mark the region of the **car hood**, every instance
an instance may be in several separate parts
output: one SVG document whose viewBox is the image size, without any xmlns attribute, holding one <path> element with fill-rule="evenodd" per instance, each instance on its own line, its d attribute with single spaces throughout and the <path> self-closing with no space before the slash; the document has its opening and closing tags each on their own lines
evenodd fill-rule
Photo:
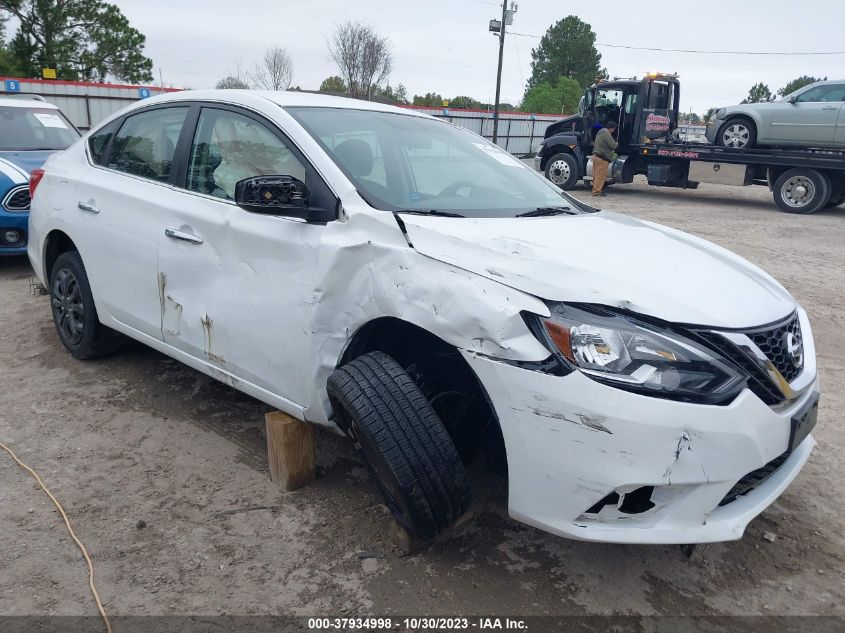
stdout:
<svg viewBox="0 0 845 633">
<path fill-rule="evenodd" d="M 592 303 L 618 307 L 673 322 L 725 328 L 740 328 L 766 324 L 786 316 L 795 309 L 795 302 L 786 290 L 769 275 L 737 255 L 704 240 L 676 230 L 608 211 L 580 215 L 527 218 L 457 218 L 429 217 L 401 214 L 408 238 L 418 252 L 546 300 Z"/>
<path fill-rule="evenodd" d="M 30 172 L 34 169 L 41 167 L 48 157 L 57 150 L 34 150 L 32 151 L 0 151 L 0 178 L 5 178 L 12 181 L 12 184 L 22 184 L 28 182 Z"/>
</svg>

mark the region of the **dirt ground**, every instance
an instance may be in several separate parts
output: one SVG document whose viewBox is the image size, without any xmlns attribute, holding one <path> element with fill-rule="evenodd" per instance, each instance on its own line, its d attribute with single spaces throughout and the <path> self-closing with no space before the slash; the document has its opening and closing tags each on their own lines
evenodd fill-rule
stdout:
<svg viewBox="0 0 845 633">
<path fill-rule="evenodd" d="M 63 504 L 92 555 L 100 595 L 112 615 L 211 614 L 383 615 L 388 614 L 674 614 L 845 614 L 845 337 L 845 207 L 805 217 L 778 213 L 766 188 L 705 186 L 696 191 L 647 188 L 641 183 L 612 189 L 602 206 L 692 232 L 741 254 L 776 276 L 808 310 L 813 324 L 823 385 L 816 449 L 804 471 L 780 499 L 750 525 L 742 541 L 699 546 L 689 561 L 678 546 L 626 546 L 591 544 L 560 539 L 507 518 L 505 486 L 493 476 L 476 477 L 477 511 L 474 518 L 418 553 L 406 555 L 397 547 L 374 485 L 349 445 L 339 437 L 318 431 L 318 481 L 296 493 L 282 493 L 269 480 L 263 422 L 268 407 L 142 346 L 131 346 L 113 359 L 75 362 L 61 346 L 54 331 L 46 297 L 30 295 L 27 258 L 0 259 L 0 439 L 39 472 Z M 87 568 L 50 503 L 27 474 L 0 451 L 0 614 L 97 614 L 87 586 Z"/>
</svg>

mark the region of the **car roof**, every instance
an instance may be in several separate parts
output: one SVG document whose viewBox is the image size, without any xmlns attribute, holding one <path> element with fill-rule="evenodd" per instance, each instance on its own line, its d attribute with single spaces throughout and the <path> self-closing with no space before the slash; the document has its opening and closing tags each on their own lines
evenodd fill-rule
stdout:
<svg viewBox="0 0 845 633">
<path fill-rule="evenodd" d="M 7 107 L 13 107 L 30 108 L 34 107 L 43 108 L 58 109 L 58 107 L 40 98 L 29 95 L 0 95 L 0 106 Z"/>
<path fill-rule="evenodd" d="M 387 112 L 428 118 L 428 115 L 411 110 L 390 105 L 365 100 L 299 91 L 272 91 L 229 89 L 200 89 L 175 92 L 159 95 L 141 101 L 134 107 L 142 107 L 146 105 L 185 101 L 209 101 L 248 106 L 271 102 L 283 107 L 291 107 L 296 106 L 334 108 Z"/>
</svg>

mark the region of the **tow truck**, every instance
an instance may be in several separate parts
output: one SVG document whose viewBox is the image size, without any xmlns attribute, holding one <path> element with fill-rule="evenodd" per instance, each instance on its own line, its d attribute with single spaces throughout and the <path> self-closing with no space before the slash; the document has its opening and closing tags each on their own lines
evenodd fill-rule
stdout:
<svg viewBox="0 0 845 633">
<path fill-rule="evenodd" d="M 610 169 L 608 184 L 631 183 L 636 175 L 646 175 L 649 185 L 695 189 L 701 182 L 730 185 L 766 185 L 772 191 L 775 203 L 784 212 L 806 214 L 845 203 L 845 151 L 820 148 L 796 149 L 775 148 L 741 149 L 681 141 L 677 133 L 681 82 L 676 74 L 649 72 L 641 79 L 599 81 L 588 88 L 581 99 L 577 114 L 561 119 L 548 127 L 534 157 L 535 167 L 561 189 L 572 189 L 579 181 L 592 182 L 592 150 L 595 133 L 610 120 L 617 121 L 617 155 Z"/>
</svg>

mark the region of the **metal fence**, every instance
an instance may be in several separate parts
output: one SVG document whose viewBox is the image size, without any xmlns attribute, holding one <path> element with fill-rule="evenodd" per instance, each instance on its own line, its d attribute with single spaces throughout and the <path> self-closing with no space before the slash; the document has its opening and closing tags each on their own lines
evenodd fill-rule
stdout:
<svg viewBox="0 0 845 633">
<path fill-rule="evenodd" d="M 516 112 L 502 112 L 499 118 L 497 145 L 517 156 L 524 156 L 532 153 L 543 138 L 547 127 L 566 115 L 553 115 Z M 410 109 L 444 119 L 468 129 L 488 139 L 492 139 L 493 125 L 493 111 L 412 106 L 406 106 Z"/>
<path fill-rule="evenodd" d="M 59 107 L 67 118 L 80 130 L 87 130 L 118 110 L 141 99 L 162 93 L 176 91 L 176 89 L 143 86 L 55 80 L 46 80 L 0 77 L 0 95 L 9 94 L 32 94 L 42 96 L 49 102 Z"/>
</svg>

